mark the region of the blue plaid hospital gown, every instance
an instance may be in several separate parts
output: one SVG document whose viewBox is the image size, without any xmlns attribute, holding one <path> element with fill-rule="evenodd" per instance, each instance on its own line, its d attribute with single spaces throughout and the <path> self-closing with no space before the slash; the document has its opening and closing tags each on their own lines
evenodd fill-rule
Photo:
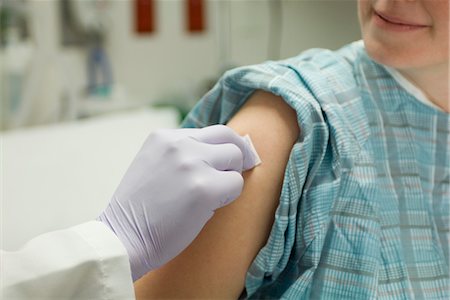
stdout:
<svg viewBox="0 0 450 300">
<path fill-rule="evenodd" d="M 280 96 L 296 111 L 301 134 L 292 150 L 285 173 L 283 187 L 270 237 L 249 268 L 246 279 L 246 297 L 253 299 L 275 298 L 300 299 L 450 299 L 449 285 L 450 115 L 419 101 L 399 85 L 383 67 L 369 58 L 361 41 L 348 45 L 337 51 L 313 49 L 286 60 L 238 68 L 227 72 L 214 87 L 193 109 L 183 123 L 183 127 L 202 127 L 214 124 L 226 124 L 256 89 L 264 90 Z"/>
</svg>

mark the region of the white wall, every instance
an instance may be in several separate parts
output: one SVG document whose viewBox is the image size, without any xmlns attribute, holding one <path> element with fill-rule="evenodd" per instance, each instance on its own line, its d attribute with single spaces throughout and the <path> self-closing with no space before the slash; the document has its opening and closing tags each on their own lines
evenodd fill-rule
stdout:
<svg viewBox="0 0 450 300">
<path fill-rule="evenodd" d="M 218 65 L 215 36 L 216 25 L 213 20 L 217 11 L 215 2 L 207 6 L 208 18 L 207 23 L 208 29 L 206 33 L 193 35 L 187 34 L 184 25 L 183 1 L 159 1 L 156 6 L 157 12 L 156 32 L 149 36 L 138 36 L 133 34 L 132 5 L 129 1 L 115 1 L 113 7 L 114 18 L 117 22 L 110 37 L 110 52 L 118 82 L 124 85 L 135 95 L 140 98 L 155 99 L 179 86 L 195 85 L 203 79 L 213 75 L 217 72 Z"/>
<path fill-rule="evenodd" d="M 336 49 L 350 42 L 360 38 L 360 32 L 357 18 L 356 1 L 348 0 L 282 0 L 282 8 L 281 12 L 282 24 L 281 49 L 280 57 L 285 58 L 297 55 L 302 51 L 314 47 Z M 235 63 L 243 65 L 261 62 L 268 59 L 268 35 L 270 23 L 270 6 L 267 0 L 260 1 L 254 0 L 232 1 L 232 58 Z"/>
<path fill-rule="evenodd" d="M 127 89 L 128 97 L 135 99 L 153 101 L 169 94 L 184 93 L 188 94 L 206 80 L 217 76 L 225 63 L 240 65 L 257 63 L 268 59 L 268 35 L 271 18 L 269 0 L 219 0 L 207 2 L 207 31 L 199 35 L 188 35 L 184 27 L 184 0 L 158 0 L 157 5 L 157 32 L 150 36 L 137 36 L 133 33 L 132 2 L 125 0 L 112 0 L 111 13 L 114 21 L 109 38 L 107 50 L 111 58 L 116 81 Z M 349 42 L 360 38 L 356 14 L 356 1 L 338 0 L 321 1 L 311 0 L 282 0 L 282 15 L 281 58 L 296 55 L 303 50 L 312 47 L 337 48 Z M 41 75 L 46 79 L 41 87 L 45 91 L 38 94 L 32 102 L 33 123 L 44 123 L 57 119 L 59 90 L 56 86 L 59 81 L 68 83 L 78 93 L 86 85 L 84 52 L 75 48 L 69 49 L 61 47 L 59 43 L 59 21 L 57 0 L 35 0 L 31 2 L 32 27 L 43 35 L 44 46 L 50 57 Z"/>
</svg>

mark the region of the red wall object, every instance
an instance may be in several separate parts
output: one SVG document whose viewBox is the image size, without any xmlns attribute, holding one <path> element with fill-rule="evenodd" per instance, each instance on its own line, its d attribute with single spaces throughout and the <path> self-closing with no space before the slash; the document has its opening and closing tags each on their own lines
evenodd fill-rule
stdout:
<svg viewBox="0 0 450 300">
<path fill-rule="evenodd" d="M 152 33 L 155 29 L 155 0 L 134 0 L 135 26 L 135 31 L 139 34 L 147 34 Z"/>
<path fill-rule="evenodd" d="M 204 14 L 205 8 L 205 1 L 203 0 L 186 0 L 187 6 L 187 28 L 189 32 L 201 32 L 205 30 L 205 18 Z"/>
</svg>

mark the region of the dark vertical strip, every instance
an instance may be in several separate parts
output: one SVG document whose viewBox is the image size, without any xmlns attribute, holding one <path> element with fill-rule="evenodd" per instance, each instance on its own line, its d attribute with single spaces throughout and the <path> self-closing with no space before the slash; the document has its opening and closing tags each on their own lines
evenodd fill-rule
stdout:
<svg viewBox="0 0 450 300">
<path fill-rule="evenodd" d="M 154 0 L 134 0 L 134 9 L 135 15 L 134 19 L 135 25 L 135 32 L 139 34 L 149 34 L 155 31 L 155 5 Z"/>
<path fill-rule="evenodd" d="M 205 30 L 205 1 L 203 0 L 186 0 L 187 2 L 187 28 L 189 32 L 197 33 Z"/>
</svg>

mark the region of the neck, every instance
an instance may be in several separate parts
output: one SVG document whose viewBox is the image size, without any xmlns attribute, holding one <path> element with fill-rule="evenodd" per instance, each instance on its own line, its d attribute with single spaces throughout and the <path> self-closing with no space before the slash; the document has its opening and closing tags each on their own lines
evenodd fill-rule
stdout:
<svg viewBox="0 0 450 300">
<path fill-rule="evenodd" d="M 448 113 L 450 112 L 449 85 L 449 64 L 425 68 L 417 69 L 402 69 L 398 71 L 415 85 L 422 90 L 427 97 L 435 104 L 441 108 Z"/>
</svg>

